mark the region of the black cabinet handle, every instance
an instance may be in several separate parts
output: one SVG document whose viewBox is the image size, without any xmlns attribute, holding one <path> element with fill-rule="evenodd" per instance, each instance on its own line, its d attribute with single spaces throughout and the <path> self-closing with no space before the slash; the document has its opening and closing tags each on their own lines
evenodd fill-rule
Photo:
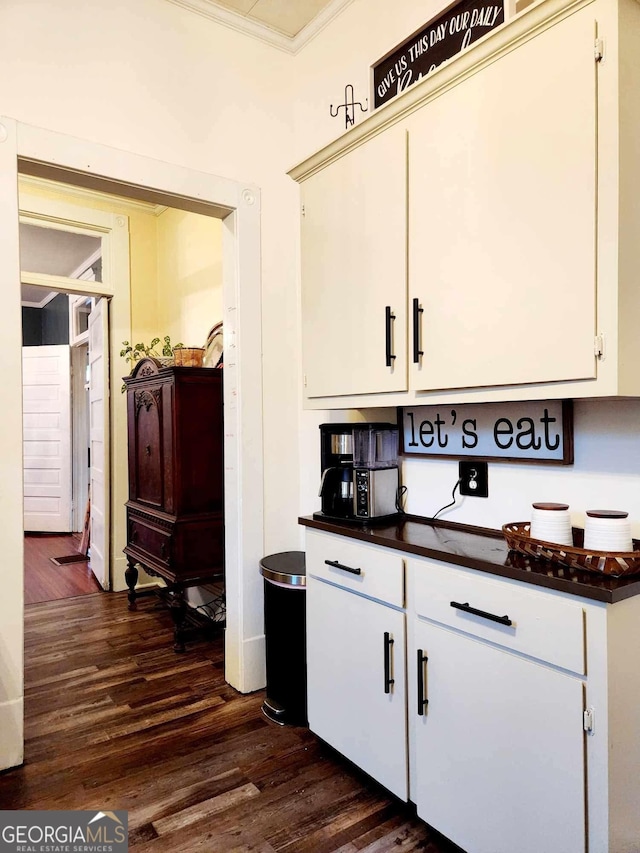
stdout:
<svg viewBox="0 0 640 853">
<path fill-rule="evenodd" d="M 420 357 L 424 354 L 420 347 L 420 314 L 422 314 L 424 309 L 420 307 L 418 298 L 413 298 L 413 363 L 419 363 Z"/>
<path fill-rule="evenodd" d="M 324 560 L 325 564 L 353 574 L 361 575 L 362 571 L 361 568 L 353 568 L 340 563 L 338 561 Z"/>
<path fill-rule="evenodd" d="M 424 716 L 424 709 L 427 705 L 429 700 L 424 697 L 425 682 L 424 679 L 424 667 L 428 660 L 428 656 L 424 654 L 423 649 L 417 649 L 417 715 Z"/>
<path fill-rule="evenodd" d="M 147 456 L 150 456 L 151 454 L 151 447 L 150 445 L 146 445 L 145 450 Z"/>
<path fill-rule="evenodd" d="M 396 319 L 395 316 L 392 312 L 390 306 L 386 306 L 385 311 L 385 334 L 386 356 L 386 367 L 392 367 L 392 361 L 397 357 L 392 352 L 392 322 Z"/>
<path fill-rule="evenodd" d="M 390 636 L 389 632 L 384 632 L 384 690 L 385 694 L 389 694 L 391 691 L 391 687 L 395 682 L 390 673 L 391 661 L 390 663 L 391 648 L 395 641 Z"/>
<path fill-rule="evenodd" d="M 494 614 L 471 607 L 468 603 L 459 603 L 451 600 L 450 606 L 456 609 L 502 624 L 509 626 L 513 624 L 507 615 L 503 616 L 498 616 Z"/>
</svg>

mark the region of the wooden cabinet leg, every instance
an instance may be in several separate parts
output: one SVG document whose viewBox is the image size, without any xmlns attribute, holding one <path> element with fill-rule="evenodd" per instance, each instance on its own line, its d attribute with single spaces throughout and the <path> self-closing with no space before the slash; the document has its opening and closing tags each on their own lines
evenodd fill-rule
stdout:
<svg viewBox="0 0 640 853">
<path fill-rule="evenodd" d="M 136 594 L 135 589 L 138 579 L 139 573 L 135 562 L 128 559 L 127 562 L 127 567 L 125 571 L 125 581 L 129 590 L 128 595 L 128 610 L 136 610 Z"/>
<path fill-rule="evenodd" d="M 184 626 L 186 614 L 186 603 L 184 597 L 184 591 L 182 587 L 175 587 L 172 592 L 172 598 L 170 607 L 170 611 L 174 624 L 174 652 L 185 652 L 184 637 Z"/>
</svg>

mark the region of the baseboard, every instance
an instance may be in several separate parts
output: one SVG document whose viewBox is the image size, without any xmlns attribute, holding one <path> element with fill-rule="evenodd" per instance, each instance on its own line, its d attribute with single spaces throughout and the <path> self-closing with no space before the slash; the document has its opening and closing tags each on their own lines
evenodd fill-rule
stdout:
<svg viewBox="0 0 640 853">
<path fill-rule="evenodd" d="M 127 562 L 125 556 L 119 556 L 112 559 L 111 574 L 111 587 L 112 591 L 123 591 L 127 589 L 125 578 L 125 571 L 127 567 Z"/>
<path fill-rule="evenodd" d="M 225 680 L 233 687 L 241 693 L 249 693 L 264 688 L 266 684 L 265 649 L 265 638 L 263 634 L 243 641 L 239 650 L 233 648 L 230 642 L 230 636 L 227 631 L 225 651 Z"/>
<path fill-rule="evenodd" d="M 0 704 L 0 770 L 17 766 L 23 763 L 24 757 L 24 732 L 23 709 L 23 700 L 22 698 Z"/>
</svg>

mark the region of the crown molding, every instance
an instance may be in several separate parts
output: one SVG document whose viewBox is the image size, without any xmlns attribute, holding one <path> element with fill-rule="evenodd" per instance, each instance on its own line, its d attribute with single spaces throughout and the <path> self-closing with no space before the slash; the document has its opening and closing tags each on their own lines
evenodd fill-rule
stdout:
<svg viewBox="0 0 640 853">
<path fill-rule="evenodd" d="M 299 32 L 293 40 L 294 48 L 292 52 L 296 54 L 301 50 L 319 34 L 322 30 L 345 10 L 354 0 L 332 0 L 314 19 Z"/>
<path fill-rule="evenodd" d="M 53 291 L 46 293 L 40 302 L 22 301 L 20 306 L 40 309 L 44 308 L 48 304 L 58 295 L 58 291 Z"/>
<path fill-rule="evenodd" d="M 245 17 L 229 9 L 224 8 L 209 0 L 168 0 L 166 1 L 248 36 L 264 42 L 275 48 L 292 55 L 296 54 L 314 38 L 338 15 L 354 0 L 334 0 L 326 7 L 293 38 L 266 25 Z"/>
</svg>

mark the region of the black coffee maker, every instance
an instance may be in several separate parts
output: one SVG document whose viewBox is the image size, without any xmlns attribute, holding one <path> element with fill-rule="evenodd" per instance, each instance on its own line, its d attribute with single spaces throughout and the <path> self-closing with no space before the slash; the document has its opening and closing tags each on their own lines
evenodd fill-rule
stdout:
<svg viewBox="0 0 640 853">
<path fill-rule="evenodd" d="M 337 518 L 349 518 L 353 516 L 353 424 L 321 424 L 321 483 L 319 492 L 322 515 Z"/>
<path fill-rule="evenodd" d="M 367 523 L 377 519 L 388 519 L 396 515 L 399 474 L 397 464 L 397 426 L 386 423 L 340 423 L 342 424 L 320 424 L 321 442 L 321 483 L 319 493 L 321 500 L 321 512 L 313 514 L 315 518 L 345 519 Z"/>
</svg>

